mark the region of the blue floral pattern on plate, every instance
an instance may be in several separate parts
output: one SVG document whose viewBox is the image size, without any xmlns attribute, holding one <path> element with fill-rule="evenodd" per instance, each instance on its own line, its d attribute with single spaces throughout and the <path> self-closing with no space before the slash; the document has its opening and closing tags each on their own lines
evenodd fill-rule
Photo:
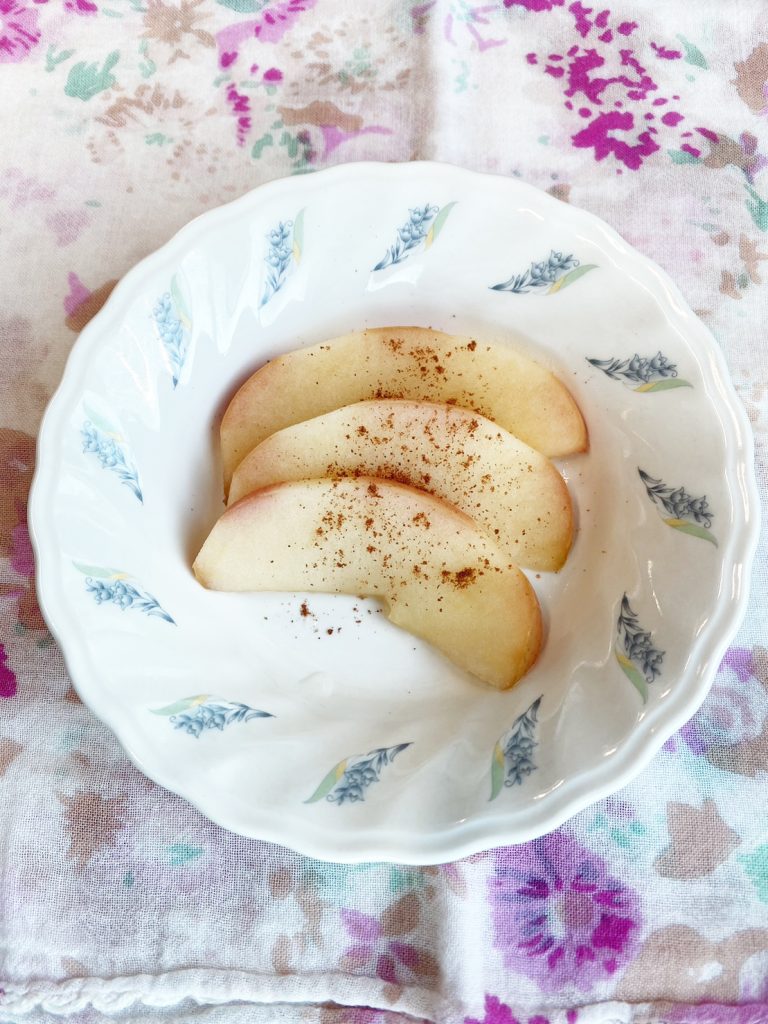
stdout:
<svg viewBox="0 0 768 1024">
<path fill-rule="evenodd" d="M 587 362 L 599 369 L 611 379 L 622 383 L 633 390 L 640 393 L 663 391 L 683 387 L 693 387 L 688 381 L 679 378 L 676 364 L 671 363 L 660 350 L 656 355 L 647 358 L 636 353 L 630 358 L 619 359 L 613 357 L 606 359 L 587 358 Z"/>
<path fill-rule="evenodd" d="M 617 622 L 617 631 L 619 639 L 614 647 L 615 656 L 624 673 L 640 694 L 644 704 L 648 698 L 648 687 L 661 673 L 661 668 L 665 652 L 655 647 L 652 633 L 642 629 L 625 593 L 622 598 L 620 611 Z"/>
<path fill-rule="evenodd" d="M 417 206 L 409 210 L 409 217 L 397 230 L 397 237 L 380 261 L 373 268 L 374 273 L 403 262 L 412 251 L 423 243 L 425 251 L 429 249 L 441 232 L 450 213 L 456 203 L 450 202 L 441 207 L 427 203 L 422 207 Z"/>
<path fill-rule="evenodd" d="M 74 562 L 74 567 L 85 576 L 85 587 L 98 605 L 112 604 L 124 611 L 131 609 L 156 617 L 175 625 L 175 621 L 162 607 L 156 599 L 137 584 L 130 575 L 119 570 Z"/>
<path fill-rule="evenodd" d="M 174 275 L 171 280 L 170 290 L 161 295 L 153 310 L 153 320 L 168 359 L 174 389 L 177 387 L 188 355 L 192 323 L 190 314 L 179 284 L 178 275 Z"/>
<path fill-rule="evenodd" d="M 661 516 L 665 524 L 683 533 L 708 541 L 717 547 L 717 540 L 710 530 L 714 514 L 709 507 L 706 496 L 695 498 L 682 487 L 673 488 L 667 485 L 660 479 L 655 478 L 638 467 L 638 473 L 645 487 L 648 496 L 653 503 L 668 513 L 668 517 Z"/>
<path fill-rule="evenodd" d="M 371 785 L 379 781 L 382 769 L 393 761 L 397 755 L 413 744 L 407 742 L 388 747 L 375 749 L 364 755 L 353 755 L 337 763 L 325 777 L 312 795 L 305 803 L 312 803 L 323 799 L 338 804 L 359 802 L 365 800 L 365 790 Z"/>
<path fill-rule="evenodd" d="M 546 289 L 545 294 L 553 294 L 567 287 L 590 271 L 597 268 L 597 264 L 583 264 L 571 254 L 565 254 L 552 250 L 545 261 L 531 263 L 529 267 L 521 272 L 514 274 L 507 280 L 491 286 L 491 290 L 516 294 L 526 294 L 532 291 Z"/>
<path fill-rule="evenodd" d="M 490 800 L 494 800 L 503 788 L 521 784 L 537 768 L 533 753 L 538 744 L 535 738 L 538 721 L 538 712 L 544 695 L 540 695 L 523 713 L 516 718 L 512 726 L 498 740 L 493 750 L 491 769 L 491 791 Z"/>
<path fill-rule="evenodd" d="M 199 695 L 182 699 L 162 708 L 152 710 L 153 714 L 167 717 L 175 729 L 179 729 L 198 739 L 204 731 L 213 730 L 223 731 L 227 727 L 238 722 L 247 722 L 253 719 L 274 717 L 271 713 L 253 708 L 244 703 L 225 700 L 211 695 Z"/>
<path fill-rule="evenodd" d="M 299 266 L 303 250 L 303 234 L 304 210 L 302 209 L 293 220 L 281 221 L 266 235 L 268 246 L 264 260 L 266 268 L 266 278 L 260 304 L 262 308 L 281 289 L 289 273 L 291 266 Z"/>
<path fill-rule="evenodd" d="M 127 444 L 118 431 L 102 417 L 86 408 L 86 417 L 81 428 L 81 436 L 84 454 L 90 454 L 96 457 L 101 467 L 115 473 L 121 482 L 128 487 L 137 499 L 143 504 L 143 495 L 137 470 L 130 455 Z"/>
</svg>

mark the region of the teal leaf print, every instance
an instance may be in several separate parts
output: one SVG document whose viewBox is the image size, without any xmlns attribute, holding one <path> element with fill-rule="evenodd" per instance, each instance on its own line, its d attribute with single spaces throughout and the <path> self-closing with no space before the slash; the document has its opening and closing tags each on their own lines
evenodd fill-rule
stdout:
<svg viewBox="0 0 768 1024">
<path fill-rule="evenodd" d="M 529 268 L 512 276 L 507 280 L 491 286 L 491 290 L 515 294 L 526 294 L 538 289 L 546 289 L 545 294 L 554 294 L 598 266 L 593 264 L 582 265 L 572 254 L 564 254 L 551 249 L 549 257 L 541 262 L 532 262 Z"/>
<path fill-rule="evenodd" d="M 762 199 L 752 186 L 745 184 L 745 188 L 750 198 L 746 203 L 747 209 L 759 230 L 764 231 L 768 231 L 768 202 Z"/>
<path fill-rule="evenodd" d="M 623 672 L 638 691 L 645 705 L 648 698 L 648 684 L 652 683 L 661 673 L 661 667 L 665 653 L 654 646 L 652 633 L 643 630 L 639 624 L 638 617 L 631 607 L 626 592 L 622 599 L 617 624 L 617 631 L 619 638 L 614 648 L 615 656 Z"/>
<path fill-rule="evenodd" d="M 174 619 L 164 610 L 156 599 L 133 581 L 130 575 L 119 570 L 109 569 L 73 561 L 74 567 L 85 576 L 85 587 L 98 605 L 111 604 L 117 605 L 123 612 L 129 609 L 142 612 L 149 616 L 160 618 L 171 624 L 176 624 Z"/>
<path fill-rule="evenodd" d="M 665 524 L 681 532 L 707 541 L 718 547 L 718 542 L 710 530 L 714 514 L 710 508 L 706 496 L 694 497 L 687 492 L 684 487 L 670 487 L 661 480 L 653 477 L 638 466 L 638 472 L 650 500 L 669 515 L 662 520 Z"/>
<path fill-rule="evenodd" d="M 271 713 L 253 708 L 244 703 L 225 700 L 211 695 L 199 695 L 182 699 L 159 709 L 152 709 L 153 714 L 167 717 L 175 729 L 179 729 L 198 739 L 202 733 L 209 730 L 217 730 L 221 732 L 234 723 L 247 722 L 257 718 L 270 718 L 274 717 Z"/>
<path fill-rule="evenodd" d="M 192 845 L 183 843 L 171 844 L 167 847 L 170 865 L 176 867 L 180 867 L 190 863 L 202 857 L 204 851 L 202 847 Z"/>
<path fill-rule="evenodd" d="M 689 64 L 708 71 L 708 64 L 701 50 L 689 41 L 683 36 L 679 34 L 676 36 L 684 48 L 684 61 Z"/>
<path fill-rule="evenodd" d="M 75 51 L 74 49 L 63 50 L 57 54 L 55 45 L 51 44 L 48 48 L 46 55 L 46 72 L 53 72 L 58 65 L 64 62 L 74 55 Z"/>
<path fill-rule="evenodd" d="M 99 70 L 97 62 L 89 64 L 82 62 L 77 63 L 70 69 L 66 85 L 64 90 L 66 95 L 86 101 L 92 98 L 99 93 L 113 87 L 116 83 L 116 79 L 110 72 L 118 62 L 120 56 L 119 51 L 115 50 L 106 57 L 103 67 Z"/>
<path fill-rule="evenodd" d="M 255 142 L 252 148 L 251 154 L 254 159 L 259 159 L 262 155 L 264 150 L 268 147 L 274 145 L 274 139 L 272 134 L 269 132 L 265 134 Z"/>
<path fill-rule="evenodd" d="M 491 790 L 490 801 L 496 799 L 502 788 L 521 784 L 537 767 L 533 754 L 538 744 L 535 738 L 538 721 L 538 712 L 544 695 L 540 695 L 527 709 L 514 720 L 512 727 L 501 736 L 495 745 L 492 757 L 491 772 Z"/>
<path fill-rule="evenodd" d="M 758 847 L 750 854 L 738 856 L 738 860 L 742 865 L 746 874 L 750 878 L 759 899 L 763 902 L 768 903 L 768 843 Z"/>
<path fill-rule="evenodd" d="M 217 0 L 217 3 L 240 14 L 252 14 L 260 12 L 270 0 Z"/>
<path fill-rule="evenodd" d="M 363 755 L 353 755 L 339 762 L 328 772 L 312 795 L 304 803 L 313 803 L 323 799 L 341 805 L 347 802 L 353 803 L 365 801 L 365 791 L 369 786 L 378 782 L 383 768 L 392 763 L 397 755 L 412 745 L 411 741 L 384 748 L 378 748 Z"/>
<path fill-rule="evenodd" d="M 673 163 L 678 164 L 690 164 L 699 162 L 700 158 L 689 152 L 682 150 L 668 150 L 668 153 Z"/>
</svg>

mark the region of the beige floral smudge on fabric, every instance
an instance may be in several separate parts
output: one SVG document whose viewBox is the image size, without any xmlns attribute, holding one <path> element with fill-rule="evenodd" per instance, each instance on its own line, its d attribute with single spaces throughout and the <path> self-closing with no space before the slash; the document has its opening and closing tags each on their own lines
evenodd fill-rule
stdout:
<svg viewBox="0 0 768 1024">
<path fill-rule="evenodd" d="M 654 865 L 657 872 L 662 876 L 681 880 L 699 878 L 711 873 L 726 860 L 741 841 L 737 833 L 724 822 L 714 801 L 708 798 L 700 808 L 687 804 L 672 802 L 668 805 L 667 812 L 670 844 L 657 858 Z"/>
<path fill-rule="evenodd" d="M 115 846 L 120 832 L 125 825 L 125 797 L 106 798 L 95 792 L 81 791 L 69 796 L 59 794 L 59 798 L 64 808 L 64 825 L 70 841 L 68 856 L 76 861 L 81 869 L 85 867 L 91 858 L 100 851 L 106 848 Z"/>
<path fill-rule="evenodd" d="M 766 85 L 768 81 L 768 43 L 761 43 L 753 49 L 746 60 L 734 63 L 737 77 L 733 82 L 740 97 L 752 111 L 759 114 L 763 112 L 768 102 L 766 95 Z"/>
<path fill-rule="evenodd" d="M 728 746 L 716 746 L 709 749 L 706 754 L 707 759 L 714 765 L 720 769 L 751 778 L 755 778 L 759 773 L 768 771 L 768 722 L 758 736 Z"/>
<path fill-rule="evenodd" d="M 23 748 L 20 743 L 10 738 L 4 737 L 0 737 L 0 777 L 2 777 L 19 754 Z"/>
<path fill-rule="evenodd" d="M 74 308 L 72 312 L 66 316 L 65 323 L 70 330 L 79 333 L 103 306 L 117 283 L 117 279 L 111 279 L 92 291 L 85 300 Z"/>
<path fill-rule="evenodd" d="M 35 464 L 35 440 L 24 432 L 8 429 L 0 429 L 0 555 L 9 558 L 11 569 L 17 578 L 15 582 L 0 583 L 0 597 L 10 597 L 18 600 L 17 614 L 20 625 L 26 629 L 41 630 L 46 628 L 37 602 L 34 583 L 34 559 L 26 523 L 28 495 Z"/>
<path fill-rule="evenodd" d="M 616 998 L 640 1002 L 671 1000 L 686 1002 L 715 1001 L 729 1003 L 740 999 L 740 973 L 744 964 L 756 951 L 768 947 L 768 930 L 755 928 L 735 932 L 721 942 L 713 942 L 694 929 L 684 925 L 671 925 L 651 933 L 639 955 L 629 966 L 616 992 Z"/>
<path fill-rule="evenodd" d="M 171 64 L 179 58 L 190 59 L 190 54 L 181 48 L 185 36 L 190 36 L 200 44 L 212 48 L 216 45 L 214 35 L 198 26 L 200 22 L 211 17 L 211 13 L 200 9 L 205 0 L 183 0 L 179 6 L 166 4 L 161 0 L 149 0 L 144 18 L 145 31 L 142 38 L 156 40 L 174 48 L 174 52 L 167 63 Z"/>
</svg>

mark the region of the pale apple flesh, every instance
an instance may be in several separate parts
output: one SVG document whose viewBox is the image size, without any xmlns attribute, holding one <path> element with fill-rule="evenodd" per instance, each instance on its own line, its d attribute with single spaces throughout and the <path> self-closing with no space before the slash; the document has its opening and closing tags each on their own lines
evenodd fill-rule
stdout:
<svg viewBox="0 0 768 1024">
<path fill-rule="evenodd" d="M 580 411 L 568 390 L 551 372 L 505 343 L 487 343 L 475 338 L 453 336 L 429 329 L 396 327 L 372 329 L 347 335 L 310 348 L 295 350 L 268 362 L 243 384 L 226 409 L 221 428 L 225 492 L 240 461 L 257 445 L 280 429 L 361 400 L 386 398 L 432 401 L 459 405 L 487 417 L 550 458 L 587 450 L 587 430 Z"/>
<path fill-rule="evenodd" d="M 380 597 L 390 621 L 434 645 L 461 668 L 499 689 L 511 687 L 534 663 L 541 645 L 542 628 L 539 604 L 527 579 L 469 517 L 436 497 L 398 483 L 363 477 L 334 480 L 322 479 L 278 484 L 247 496 L 227 510 L 213 527 L 193 566 L 196 577 L 206 588 L 221 591 L 325 592 Z"/>
<path fill-rule="evenodd" d="M 568 489 L 561 475 L 548 459 L 484 417 L 455 406 L 422 402 L 376 400 L 356 403 L 276 432 L 251 451 L 237 467 L 230 487 L 229 504 L 270 484 L 323 477 L 369 476 L 390 479 L 428 491 L 458 507 L 494 538 L 511 561 L 531 570 L 556 571 L 565 563 L 573 537 L 572 510 Z"/>
</svg>

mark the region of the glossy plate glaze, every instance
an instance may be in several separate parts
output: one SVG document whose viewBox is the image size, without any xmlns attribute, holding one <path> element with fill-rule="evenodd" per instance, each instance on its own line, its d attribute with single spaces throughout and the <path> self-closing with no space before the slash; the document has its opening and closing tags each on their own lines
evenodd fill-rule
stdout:
<svg viewBox="0 0 768 1024">
<path fill-rule="evenodd" d="M 77 342 L 42 427 L 31 510 L 41 604 L 82 699 L 112 728 L 135 763 L 152 779 L 187 798 L 214 820 L 236 832 L 284 843 L 311 855 L 341 861 L 437 862 L 545 833 L 584 805 L 626 783 L 701 703 L 743 610 L 758 523 L 750 431 L 719 350 L 666 275 L 595 218 L 515 180 L 479 175 L 440 164 L 354 165 L 272 183 L 196 220 L 127 275 Z M 421 325 L 503 341 L 514 331 L 519 345 L 560 376 L 577 398 L 590 428 L 591 451 L 559 462 L 576 506 L 578 534 L 567 565 L 559 574 L 529 574 L 543 607 L 547 641 L 535 668 L 510 692 L 496 693 L 465 676 L 435 651 L 387 623 L 376 602 L 326 595 L 208 593 L 196 583 L 189 565 L 222 507 L 217 432 L 222 411 L 237 385 L 266 359 L 364 326 Z"/>
</svg>

